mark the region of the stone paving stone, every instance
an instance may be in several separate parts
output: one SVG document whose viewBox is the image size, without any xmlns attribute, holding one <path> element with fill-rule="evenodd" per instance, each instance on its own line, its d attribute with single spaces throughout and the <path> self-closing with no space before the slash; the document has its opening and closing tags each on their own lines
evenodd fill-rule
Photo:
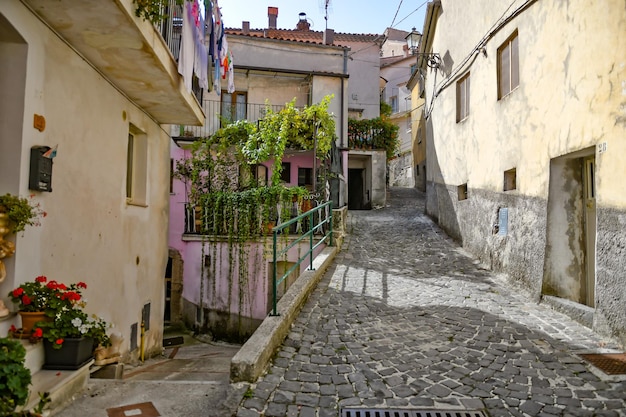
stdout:
<svg viewBox="0 0 626 417">
<path fill-rule="evenodd" d="M 372 211 L 350 211 L 348 217 L 350 234 L 346 238 L 343 249 L 308 299 L 269 369 L 269 374 L 259 380 L 252 398 L 242 401 L 236 417 L 272 417 L 296 415 L 300 417 L 336 417 L 341 407 L 352 406 L 379 407 L 460 407 L 485 409 L 490 416 L 587 416 L 592 411 L 598 416 L 626 416 L 626 383 L 599 379 L 575 353 L 617 347 L 614 341 L 600 338 L 590 330 L 542 304 L 537 304 L 521 289 L 510 286 L 504 277 L 484 269 L 424 215 L 424 195 L 413 189 L 391 188 L 386 208 Z"/>
</svg>

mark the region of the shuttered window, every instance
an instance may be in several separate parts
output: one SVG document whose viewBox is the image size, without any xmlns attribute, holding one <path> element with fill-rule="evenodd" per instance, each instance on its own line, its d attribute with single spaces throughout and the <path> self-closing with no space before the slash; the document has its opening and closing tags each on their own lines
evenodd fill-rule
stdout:
<svg viewBox="0 0 626 417">
<path fill-rule="evenodd" d="M 462 78 L 457 82 L 457 89 L 456 110 L 457 117 L 456 121 L 459 122 L 463 120 L 468 117 L 470 109 L 470 104 L 469 100 L 470 96 L 470 78 L 469 73 Z"/>
<path fill-rule="evenodd" d="M 512 92 L 515 88 L 519 86 L 519 58 L 518 35 L 516 30 L 498 49 L 498 99 L 500 99 Z"/>
</svg>

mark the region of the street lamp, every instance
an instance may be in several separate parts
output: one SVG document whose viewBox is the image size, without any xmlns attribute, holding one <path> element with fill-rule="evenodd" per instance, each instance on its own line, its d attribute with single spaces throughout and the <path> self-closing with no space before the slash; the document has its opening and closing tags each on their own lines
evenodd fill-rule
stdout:
<svg viewBox="0 0 626 417">
<path fill-rule="evenodd" d="M 411 52 L 411 55 L 415 55 L 417 52 L 422 35 L 417 31 L 415 27 L 413 27 L 411 32 L 405 37 L 409 51 Z"/>
</svg>

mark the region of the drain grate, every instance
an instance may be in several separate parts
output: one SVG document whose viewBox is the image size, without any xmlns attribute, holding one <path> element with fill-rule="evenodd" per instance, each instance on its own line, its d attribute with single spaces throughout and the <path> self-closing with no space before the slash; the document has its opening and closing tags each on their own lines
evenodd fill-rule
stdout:
<svg viewBox="0 0 626 417">
<path fill-rule="evenodd" d="M 626 375 L 626 354 L 581 354 L 580 356 L 587 361 L 604 372 L 606 375 Z"/>
<path fill-rule="evenodd" d="M 374 409 L 352 408 L 347 408 L 341 410 L 341 417 L 488 417 L 483 411 L 458 410 L 444 410 L 422 409 Z"/>
</svg>

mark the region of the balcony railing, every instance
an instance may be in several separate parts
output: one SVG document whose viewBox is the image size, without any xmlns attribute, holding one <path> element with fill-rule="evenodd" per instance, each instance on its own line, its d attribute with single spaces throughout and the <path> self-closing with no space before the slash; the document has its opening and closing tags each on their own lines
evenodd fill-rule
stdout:
<svg viewBox="0 0 626 417">
<path fill-rule="evenodd" d="M 253 123 L 256 123 L 265 117 L 268 108 L 275 112 L 277 112 L 284 108 L 284 105 L 274 105 L 241 103 L 233 104 L 212 100 L 203 100 L 203 106 L 206 116 L 205 126 L 180 126 L 179 136 L 196 137 L 210 137 L 220 128 L 228 123 L 239 120 L 247 120 Z"/>
<path fill-rule="evenodd" d="M 159 22 L 155 24 L 155 27 L 165 41 L 175 60 L 178 62 L 181 46 L 183 14 L 183 6 L 176 4 L 176 0 L 169 0 L 162 5 L 161 10 L 161 15 L 166 17 Z M 203 94 L 203 90 L 199 86 L 197 77 L 194 74 L 192 82 L 192 91 L 200 104 L 202 102 Z"/>
</svg>

